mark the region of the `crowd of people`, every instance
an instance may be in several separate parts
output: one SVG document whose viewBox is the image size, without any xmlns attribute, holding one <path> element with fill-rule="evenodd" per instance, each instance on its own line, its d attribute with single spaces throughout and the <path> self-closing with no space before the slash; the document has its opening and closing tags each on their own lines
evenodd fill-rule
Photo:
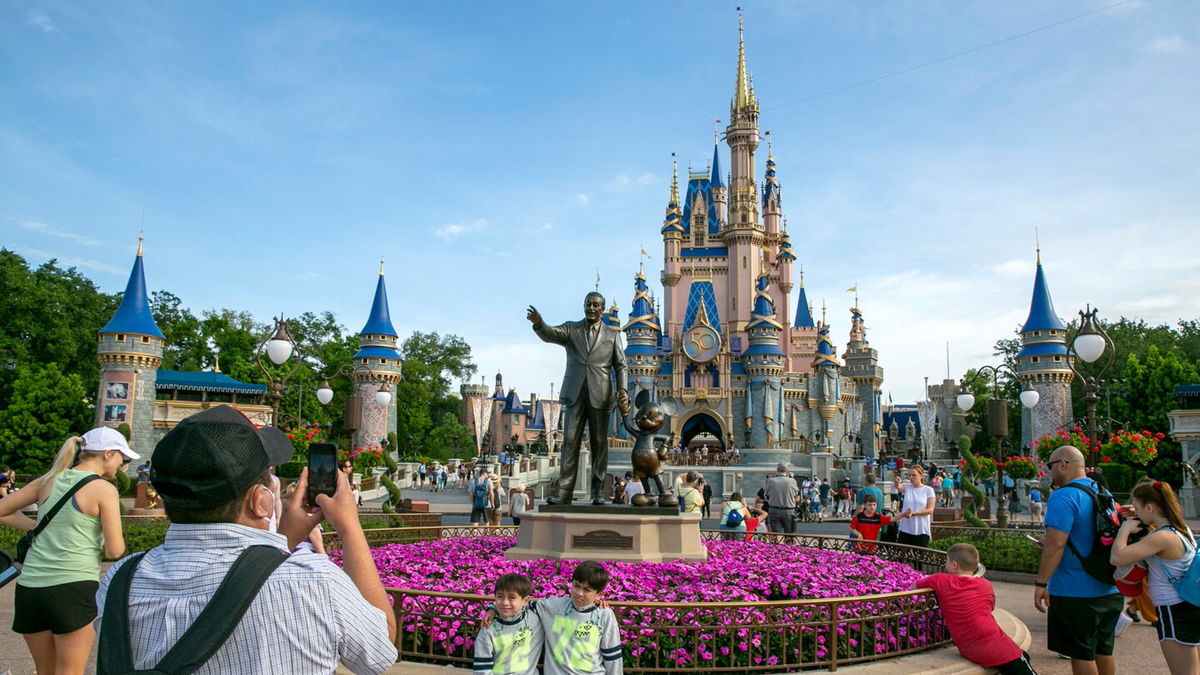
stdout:
<svg viewBox="0 0 1200 675">
<path fill-rule="evenodd" d="M 83 673 L 94 644 L 99 643 L 97 672 L 174 671 L 196 661 L 207 672 L 330 672 L 339 663 L 359 673 L 380 673 L 396 661 L 396 624 L 358 518 L 359 497 L 348 462 L 342 462 L 333 494 L 309 495 L 306 471 L 283 492 L 272 468 L 291 459 L 292 445 L 277 429 L 256 427 L 232 407 L 217 406 L 180 422 L 156 447 L 154 465 L 143 461 L 136 474 L 156 487 L 170 523 L 163 545 L 125 558 L 119 495 L 110 480 L 140 457 L 119 432 L 104 426 L 64 442 L 48 472 L 17 490 L 12 472 L 0 469 L 0 522 L 35 534 L 15 584 L 12 630 L 23 636 L 39 672 Z M 1030 485 L 1027 499 L 1034 517 L 1046 519 L 1032 605 L 1047 615 L 1048 649 L 1071 660 L 1073 673 L 1114 673 L 1116 636 L 1134 619 L 1153 622 L 1167 669 L 1174 674 L 1200 674 L 1200 615 L 1195 542 L 1171 485 L 1154 480 L 1137 484 L 1127 505 L 1118 506 L 1095 475 L 1087 473 L 1081 451 L 1064 445 L 1046 462 L 1049 486 Z M 870 472 L 860 488 L 793 473 L 781 462 L 756 496 L 734 491 L 718 503 L 719 527 L 726 540 L 750 539 L 757 530 L 791 534 L 804 517 L 847 516 L 854 551 L 873 555 L 882 539 L 920 547 L 929 547 L 933 510 L 957 499 L 958 475 L 913 464 L 880 485 Z M 535 672 L 541 650 L 546 673 L 621 672 L 621 647 L 615 617 L 602 600 L 609 575 L 599 563 L 585 561 L 576 568 L 569 597 L 531 600 L 531 582 L 520 575 L 504 575 L 495 582 L 495 605 L 475 643 L 477 672 Z M 995 593 L 980 573 L 979 552 L 969 544 L 954 544 L 948 551 L 945 573 L 922 578 L 915 586 L 936 592 L 946 624 L 963 657 L 1004 674 L 1035 672 L 1029 657 L 994 625 Z M 536 509 L 533 490 L 519 483 L 507 491 L 499 475 L 484 469 L 471 479 L 468 467 L 429 466 L 418 483 L 436 491 L 455 483 L 467 491 L 475 525 L 517 524 Z M 699 470 L 676 474 L 667 488 L 683 512 L 712 517 L 713 489 Z M 343 545 L 340 568 L 323 555 L 321 521 L 335 529 Z M 612 500 L 626 503 L 644 487 L 631 473 L 614 479 Z M 892 513 L 884 512 L 885 489 L 897 499 Z M 120 559 L 101 575 L 100 559 Z M 228 635 L 224 640 L 199 640 L 200 634 Z M 36 521 L 21 514 L 33 506 L 39 512 Z"/>
</svg>

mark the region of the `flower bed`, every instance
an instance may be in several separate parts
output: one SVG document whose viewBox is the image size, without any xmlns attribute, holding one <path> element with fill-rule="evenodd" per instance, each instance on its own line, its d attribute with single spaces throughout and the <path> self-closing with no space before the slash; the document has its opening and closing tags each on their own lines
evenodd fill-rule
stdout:
<svg viewBox="0 0 1200 675">
<path fill-rule="evenodd" d="M 868 555 L 758 542 L 707 541 L 710 559 L 702 563 L 607 563 L 612 578 L 606 592 L 621 625 L 626 670 L 636 673 L 659 669 L 703 671 L 733 667 L 759 671 L 860 661 L 929 648 L 949 640 L 933 595 L 909 590 L 921 574 L 908 566 Z M 575 561 L 542 560 L 518 561 L 505 559 L 502 552 L 516 543 L 513 537 L 444 539 L 374 548 L 374 558 L 396 604 L 402 656 L 446 663 L 470 663 L 477 622 L 490 598 L 494 580 L 503 573 L 520 572 L 531 577 L 534 598 L 566 595 Z"/>
</svg>

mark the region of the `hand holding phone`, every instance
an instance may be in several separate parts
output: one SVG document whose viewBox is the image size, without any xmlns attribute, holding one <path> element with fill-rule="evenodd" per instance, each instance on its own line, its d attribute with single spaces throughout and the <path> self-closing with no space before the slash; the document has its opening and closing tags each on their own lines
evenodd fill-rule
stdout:
<svg viewBox="0 0 1200 675">
<path fill-rule="evenodd" d="M 337 485 L 338 470 L 336 464 L 337 449 L 336 445 L 329 443 L 312 443 L 308 449 L 308 482 L 306 495 L 308 505 L 312 507 L 319 506 L 316 499 L 317 495 L 323 494 L 333 498 Z"/>
<path fill-rule="evenodd" d="M 1027 533 L 1023 536 L 1039 548 L 1043 547 L 1043 542 L 1039 539 Z"/>
</svg>

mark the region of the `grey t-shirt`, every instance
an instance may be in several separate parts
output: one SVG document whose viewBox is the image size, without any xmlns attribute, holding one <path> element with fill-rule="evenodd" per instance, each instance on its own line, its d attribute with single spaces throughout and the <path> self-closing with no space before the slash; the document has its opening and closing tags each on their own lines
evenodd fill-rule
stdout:
<svg viewBox="0 0 1200 675">
<path fill-rule="evenodd" d="M 765 493 L 768 506 L 772 508 L 794 508 L 799 491 L 795 481 L 791 477 L 783 475 L 771 476 L 767 481 Z"/>
</svg>

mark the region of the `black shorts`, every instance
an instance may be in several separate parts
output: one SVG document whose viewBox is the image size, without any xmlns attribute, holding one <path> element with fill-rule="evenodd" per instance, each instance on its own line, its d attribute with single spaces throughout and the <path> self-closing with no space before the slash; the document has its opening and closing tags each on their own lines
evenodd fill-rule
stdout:
<svg viewBox="0 0 1200 675">
<path fill-rule="evenodd" d="M 15 633 L 24 634 L 40 633 L 48 630 L 55 634 L 71 633 L 84 627 L 96 619 L 97 615 L 96 593 L 99 585 L 98 581 L 80 581 L 45 587 L 27 587 L 17 583 L 14 595 L 14 615 L 12 629 Z"/>
<path fill-rule="evenodd" d="M 470 518 L 470 523 L 478 523 L 487 524 L 491 517 L 491 513 L 492 509 L 487 507 L 472 507 Z"/>
<path fill-rule="evenodd" d="M 1029 661 L 1028 653 L 1022 652 L 1021 656 L 1014 660 L 994 667 L 998 675 L 1036 675 Z"/>
<path fill-rule="evenodd" d="M 1159 617 L 1159 622 L 1155 624 L 1157 629 L 1159 642 L 1171 640 L 1187 646 L 1193 646 L 1200 645 L 1200 608 L 1187 602 L 1181 602 L 1174 605 L 1157 606 L 1156 610 Z"/>
<path fill-rule="evenodd" d="M 1096 655 L 1112 656 L 1115 643 L 1115 628 L 1117 619 L 1124 607 L 1123 597 L 1119 593 L 1105 596 L 1085 598 L 1050 596 L 1047 620 L 1049 650 L 1077 660 L 1094 661 Z"/>
</svg>

